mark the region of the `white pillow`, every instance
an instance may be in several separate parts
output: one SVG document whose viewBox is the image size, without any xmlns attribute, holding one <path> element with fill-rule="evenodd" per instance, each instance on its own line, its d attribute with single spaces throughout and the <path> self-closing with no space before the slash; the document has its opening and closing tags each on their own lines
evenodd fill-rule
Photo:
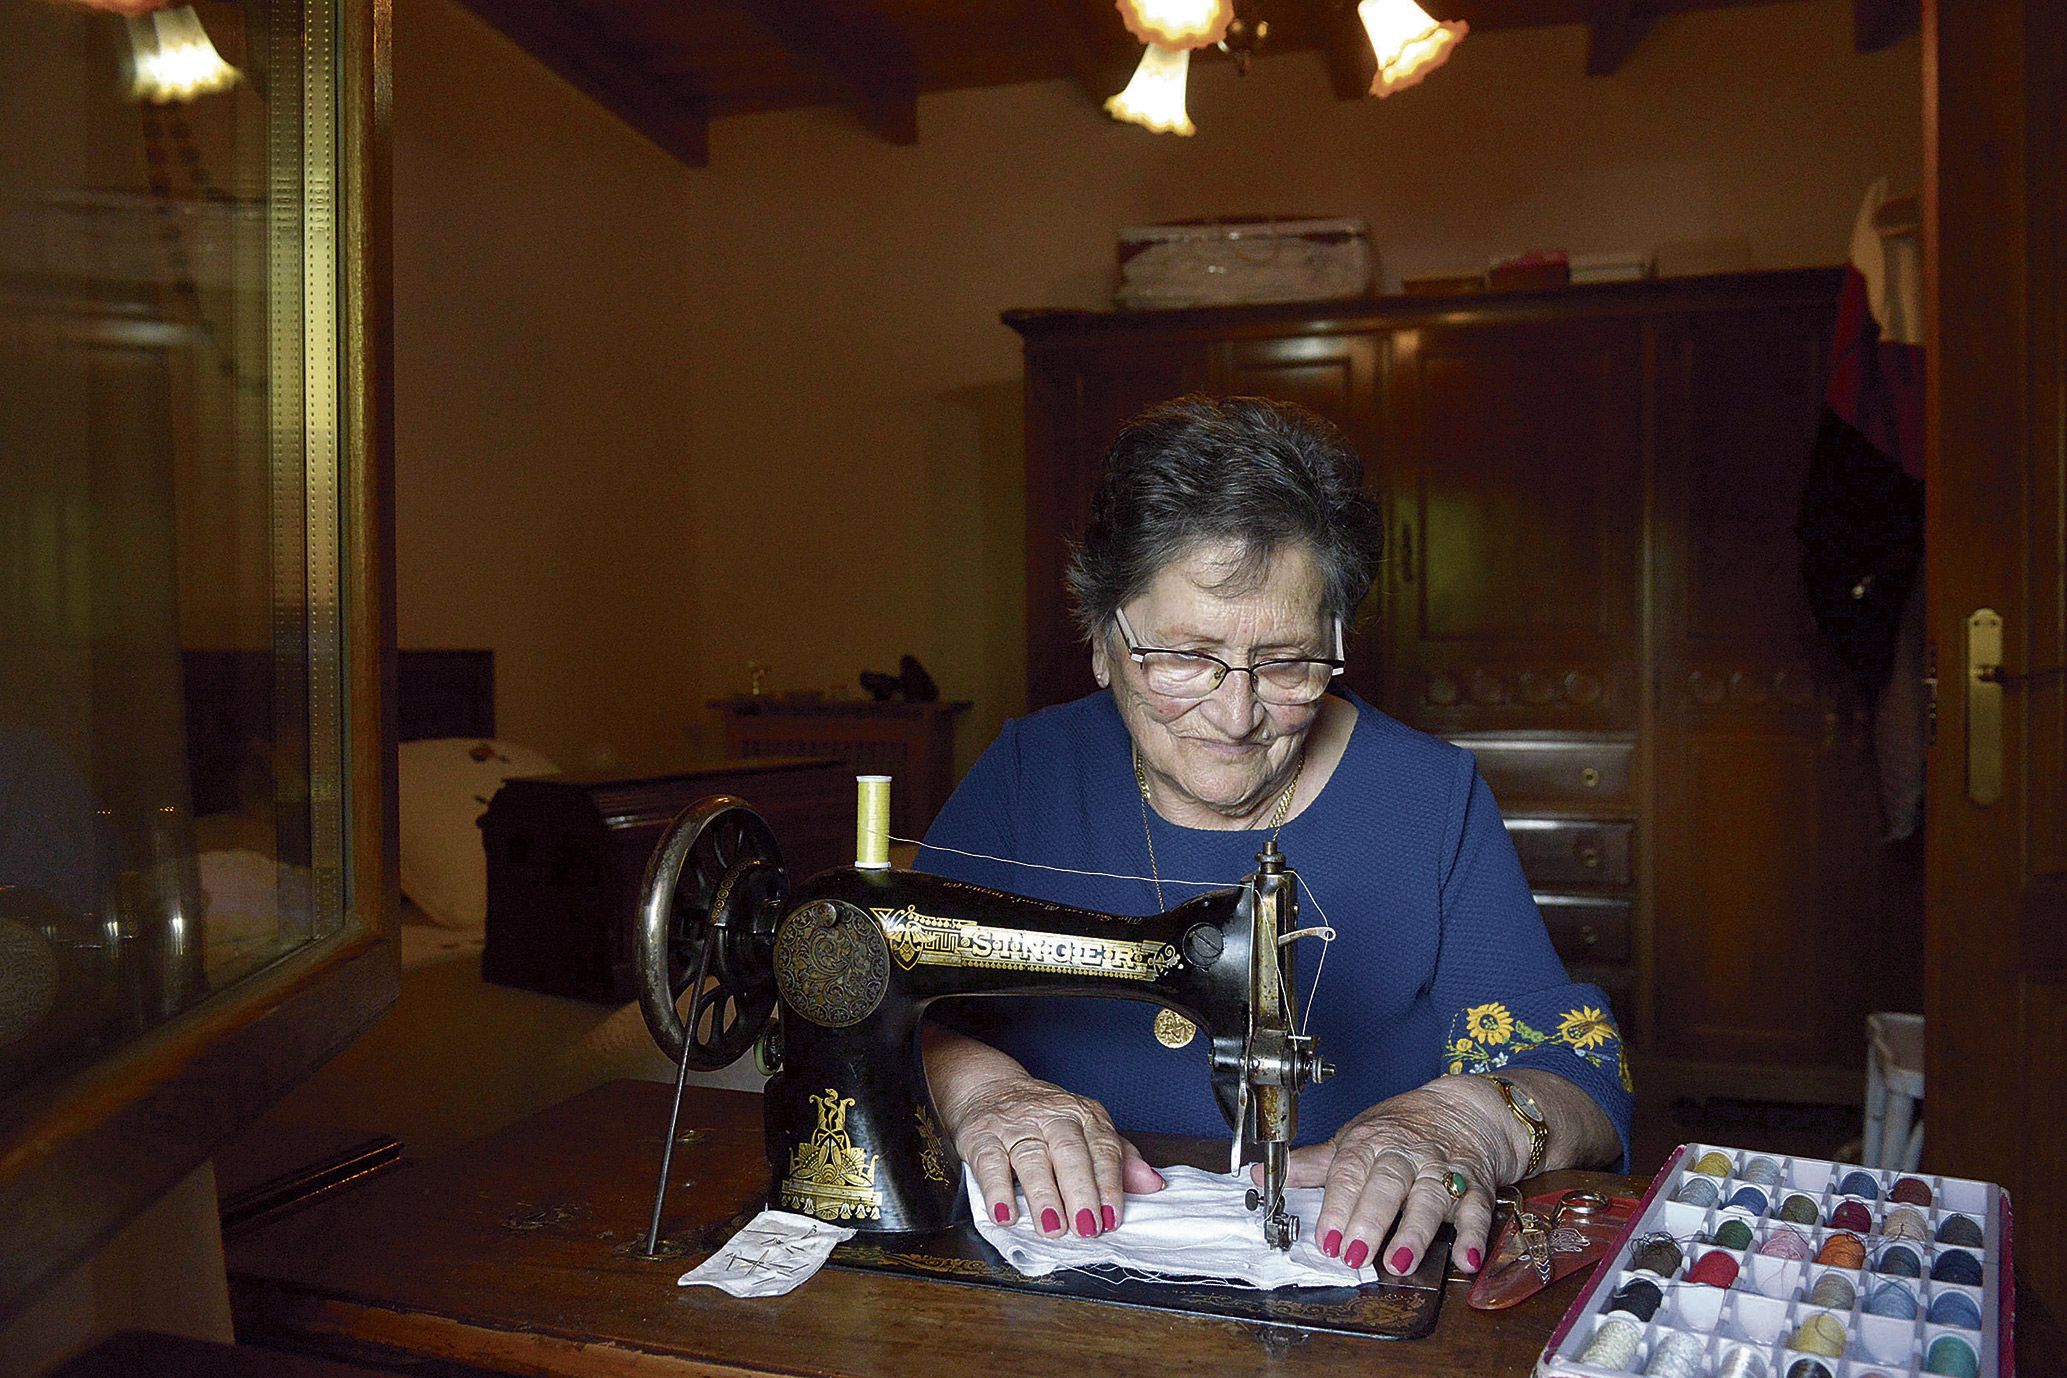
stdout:
<svg viewBox="0 0 2067 1378">
<path fill-rule="evenodd" d="M 434 922 L 445 927 L 479 932 L 486 927 L 486 865 L 483 839 L 477 821 L 504 780 L 514 777 L 558 774 L 558 766 L 539 753 L 509 742 L 470 737 L 408 741 L 399 746 L 398 776 L 401 890 Z"/>
</svg>

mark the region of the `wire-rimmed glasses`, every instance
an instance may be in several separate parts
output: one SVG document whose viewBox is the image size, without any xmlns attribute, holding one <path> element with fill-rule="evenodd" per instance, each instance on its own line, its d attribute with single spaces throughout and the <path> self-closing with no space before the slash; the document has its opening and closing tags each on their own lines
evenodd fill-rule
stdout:
<svg viewBox="0 0 2067 1378">
<path fill-rule="evenodd" d="M 1341 621 L 1335 623 L 1335 655 L 1331 658 L 1274 658 L 1236 667 L 1209 653 L 1142 646 L 1121 609 L 1113 613 L 1133 661 L 1141 667 L 1149 689 L 1162 696 L 1182 700 L 1202 699 L 1214 693 L 1230 673 L 1248 673 L 1256 699 L 1273 706 L 1302 706 L 1318 700 L 1334 677 L 1342 675 L 1345 663 Z"/>
</svg>

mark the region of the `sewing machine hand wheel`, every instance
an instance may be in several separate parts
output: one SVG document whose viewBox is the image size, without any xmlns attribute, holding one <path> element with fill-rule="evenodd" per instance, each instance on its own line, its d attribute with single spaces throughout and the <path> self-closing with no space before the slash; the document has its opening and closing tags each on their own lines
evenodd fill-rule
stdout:
<svg viewBox="0 0 2067 1378">
<path fill-rule="evenodd" d="M 777 1000 L 769 946 L 788 891 L 781 853 L 767 822 L 738 798 L 716 795 L 681 812 L 664 832 L 647 867 L 636 921 L 635 955 L 641 1010 L 657 1044 L 668 1057 L 704 1072 L 726 1067 L 749 1049 L 767 1025 Z M 691 995 L 686 1022 L 679 1003 L 685 992 Z"/>
</svg>

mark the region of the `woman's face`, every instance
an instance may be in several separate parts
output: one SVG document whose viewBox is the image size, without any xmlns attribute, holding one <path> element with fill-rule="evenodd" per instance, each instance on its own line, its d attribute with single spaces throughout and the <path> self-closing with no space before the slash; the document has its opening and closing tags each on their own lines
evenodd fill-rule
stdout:
<svg viewBox="0 0 2067 1378">
<path fill-rule="evenodd" d="M 1255 697 L 1249 674 L 1228 674 L 1212 693 L 1198 700 L 1172 699 L 1149 690 L 1116 625 L 1093 645 L 1093 669 L 1101 684 L 1110 683 L 1123 719 L 1137 747 L 1159 810 L 1169 820 L 1191 826 L 1261 826 L 1293 775 L 1306 735 L 1318 716 L 1319 703 L 1291 707 L 1267 705 Z M 1333 653 L 1333 637 L 1323 611 L 1324 580 L 1308 546 L 1285 546 L 1272 556 L 1260 581 L 1222 586 L 1241 552 L 1238 545 L 1208 542 L 1160 570 L 1145 591 L 1122 609 L 1142 646 L 1209 653 L 1236 667 L 1271 658 L 1325 657 Z"/>
</svg>

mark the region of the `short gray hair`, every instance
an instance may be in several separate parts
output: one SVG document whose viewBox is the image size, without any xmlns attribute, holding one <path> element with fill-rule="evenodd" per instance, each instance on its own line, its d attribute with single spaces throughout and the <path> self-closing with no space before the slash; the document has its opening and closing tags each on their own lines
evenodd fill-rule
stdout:
<svg viewBox="0 0 2067 1378">
<path fill-rule="evenodd" d="M 1188 396 L 1150 408 L 1128 422 L 1110 447 L 1084 535 L 1072 550 L 1066 578 L 1078 627 L 1088 642 L 1109 628 L 1115 611 L 1143 591 L 1159 571 L 1204 544 L 1234 541 L 1242 553 L 1223 586 L 1255 584 L 1279 550 L 1304 544 L 1318 562 L 1324 585 L 1324 615 L 1347 626 L 1375 578 L 1384 532 L 1378 506 L 1362 490 L 1362 465 L 1342 431 L 1304 408 L 1263 398 Z"/>
</svg>

